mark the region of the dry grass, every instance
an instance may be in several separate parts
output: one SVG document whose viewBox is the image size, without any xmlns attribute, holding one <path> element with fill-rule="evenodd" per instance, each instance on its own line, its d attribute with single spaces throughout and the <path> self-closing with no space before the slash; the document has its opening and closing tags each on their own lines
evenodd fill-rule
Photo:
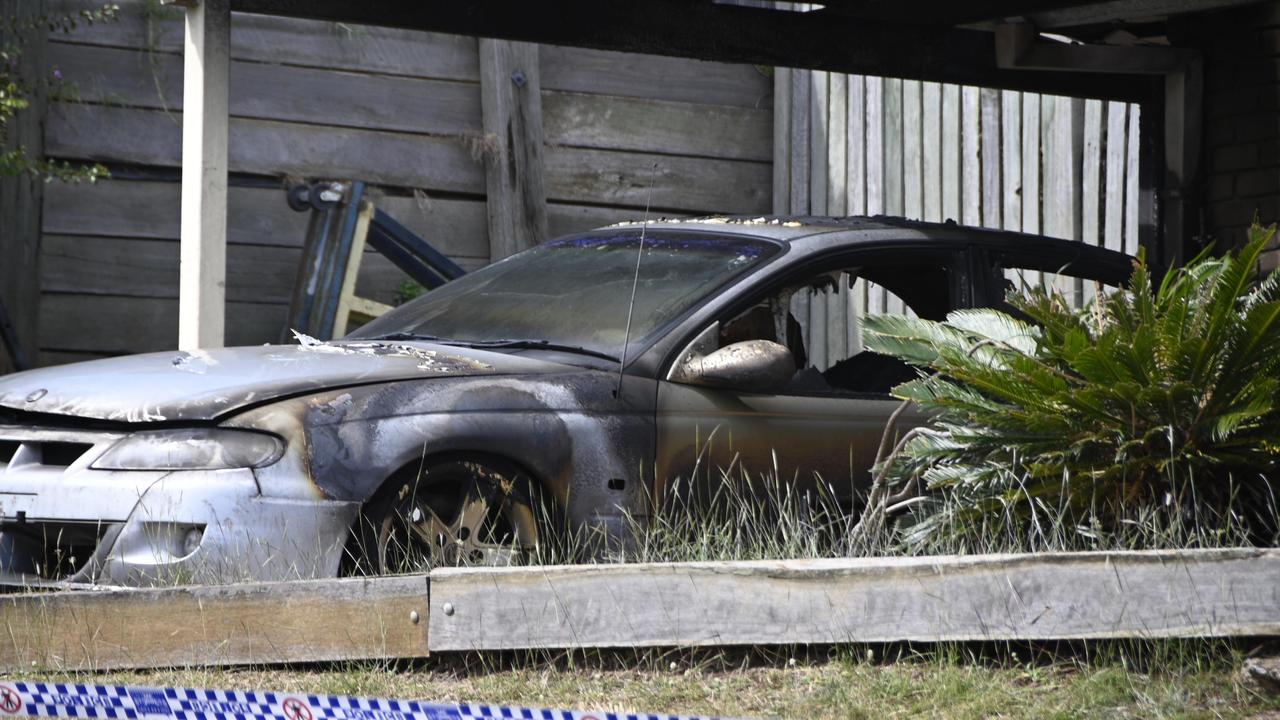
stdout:
<svg viewBox="0 0 1280 720">
<path fill-rule="evenodd" d="M 39 674 L 42 679 L 163 686 L 275 690 L 421 699 L 438 702 L 466 701 L 558 708 L 784 718 L 990 717 L 1031 718 L 1073 717 L 1212 718 L 1256 717 L 1280 712 L 1280 700 L 1260 694 L 1240 682 L 1238 654 L 1210 641 L 1148 646 L 1141 655 L 1155 667 L 1137 668 L 1114 646 L 1092 648 L 1087 659 L 1073 648 L 1070 661 L 1028 662 L 1029 649 L 987 651 L 951 646 L 916 652 L 903 649 L 847 649 L 816 652 L 811 657 L 698 655 L 675 652 L 606 657 L 597 654 L 535 659 L 525 656 L 450 656 L 412 665 L 354 664 L 298 670 L 193 670 L 93 675 Z M 898 656 L 887 662 L 880 656 L 885 652 Z"/>
</svg>

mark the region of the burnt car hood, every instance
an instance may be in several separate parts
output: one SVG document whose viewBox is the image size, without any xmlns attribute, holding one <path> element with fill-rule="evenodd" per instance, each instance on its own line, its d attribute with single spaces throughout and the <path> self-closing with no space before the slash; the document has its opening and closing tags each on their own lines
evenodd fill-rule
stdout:
<svg viewBox="0 0 1280 720">
<path fill-rule="evenodd" d="M 563 365 L 518 356 L 459 347 L 426 344 L 350 343 L 312 343 L 304 345 L 273 345 L 193 351 L 173 351 L 105 359 L 29 371 L 0 378 L 0 408 L 109 421 L 135 422 L 209 421 L 248 406 L 275 399 L 337 387 L 420 378 L 546 372 L 565 369 Z"/>
</svg>

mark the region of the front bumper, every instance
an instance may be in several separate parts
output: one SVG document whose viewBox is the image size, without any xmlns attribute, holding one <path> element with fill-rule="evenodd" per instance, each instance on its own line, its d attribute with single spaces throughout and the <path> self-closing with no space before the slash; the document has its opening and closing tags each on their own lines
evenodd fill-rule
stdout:
<svg viewBox="0 0 1280 720">
<path fill-rule="evenodd" d="M 282 498 L 263 495 L 253 472 L 249 469 L 169 472 L 92 470 L 92 462 L 123 435 L 118 433 L 37 430 L 0 426 L 0 470 L 0 587 L 93 584 L 145 585 L 299 579 L 335 576 L 357 504 L 313 498 Z"/>
</svg>

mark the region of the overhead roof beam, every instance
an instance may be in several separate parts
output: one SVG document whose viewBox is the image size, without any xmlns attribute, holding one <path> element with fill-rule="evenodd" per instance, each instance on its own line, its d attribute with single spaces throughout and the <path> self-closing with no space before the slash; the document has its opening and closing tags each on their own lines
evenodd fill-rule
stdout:
<svg viewBox="0 0 1280 720">
<path fill-rule="evenodd" d="M 930 24 L 953 26 L 1017 17 L 1024 17 L 1030 14 L 1063 10 L 1090 3 L 1084 0 L 1043 0 L 826 0 L 820 13 L 855 19 L 901 22 L 926 22 Z"/>
<path fill-rule="evenodd" d="M 1096 2 L 1070 7 L 1033 12 L 1024 16 L 1040 29 L 1054 29 L 1116 22 L 1124 20 L 1139 20 L 1193 12 L 1202 12 L 1252 4 L 1256 4 L 1259 0 L 1111 0 L 1106 2 Z"/>
<path fill-rule="evenodd" d="M 1060 75 L 997 68 L 994 39 L 990 32 L 909 23 L 852 19 L 830 15 L 677 0 L 550 0 L 516 3 L 499 0 L 473 0 L 464 3 L 352 2 L 348 0 L 233 0 L 233 9 L 248 12 L 621 51 L 677 56 L 717 61 L 796 67 L 1135 101 L 1146 96 L 1147 84 L 1122 76 Z"/>
</svg>

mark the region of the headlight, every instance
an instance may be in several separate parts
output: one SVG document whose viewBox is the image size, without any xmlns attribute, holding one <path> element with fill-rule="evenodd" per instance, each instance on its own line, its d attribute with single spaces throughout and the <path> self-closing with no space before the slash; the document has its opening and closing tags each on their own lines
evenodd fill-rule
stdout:
<svg viewBox="0 0 1280 720">
<path fill-rule="evenodd" d="M 283 442 L 275 436 L 257 432 L 212 428 L 140 432 L 121 439 L 93 463 L 92 468 L 108 470 L 208 470 L 262 467 L 276 462 L 284 452 Z"/>
</svg>

